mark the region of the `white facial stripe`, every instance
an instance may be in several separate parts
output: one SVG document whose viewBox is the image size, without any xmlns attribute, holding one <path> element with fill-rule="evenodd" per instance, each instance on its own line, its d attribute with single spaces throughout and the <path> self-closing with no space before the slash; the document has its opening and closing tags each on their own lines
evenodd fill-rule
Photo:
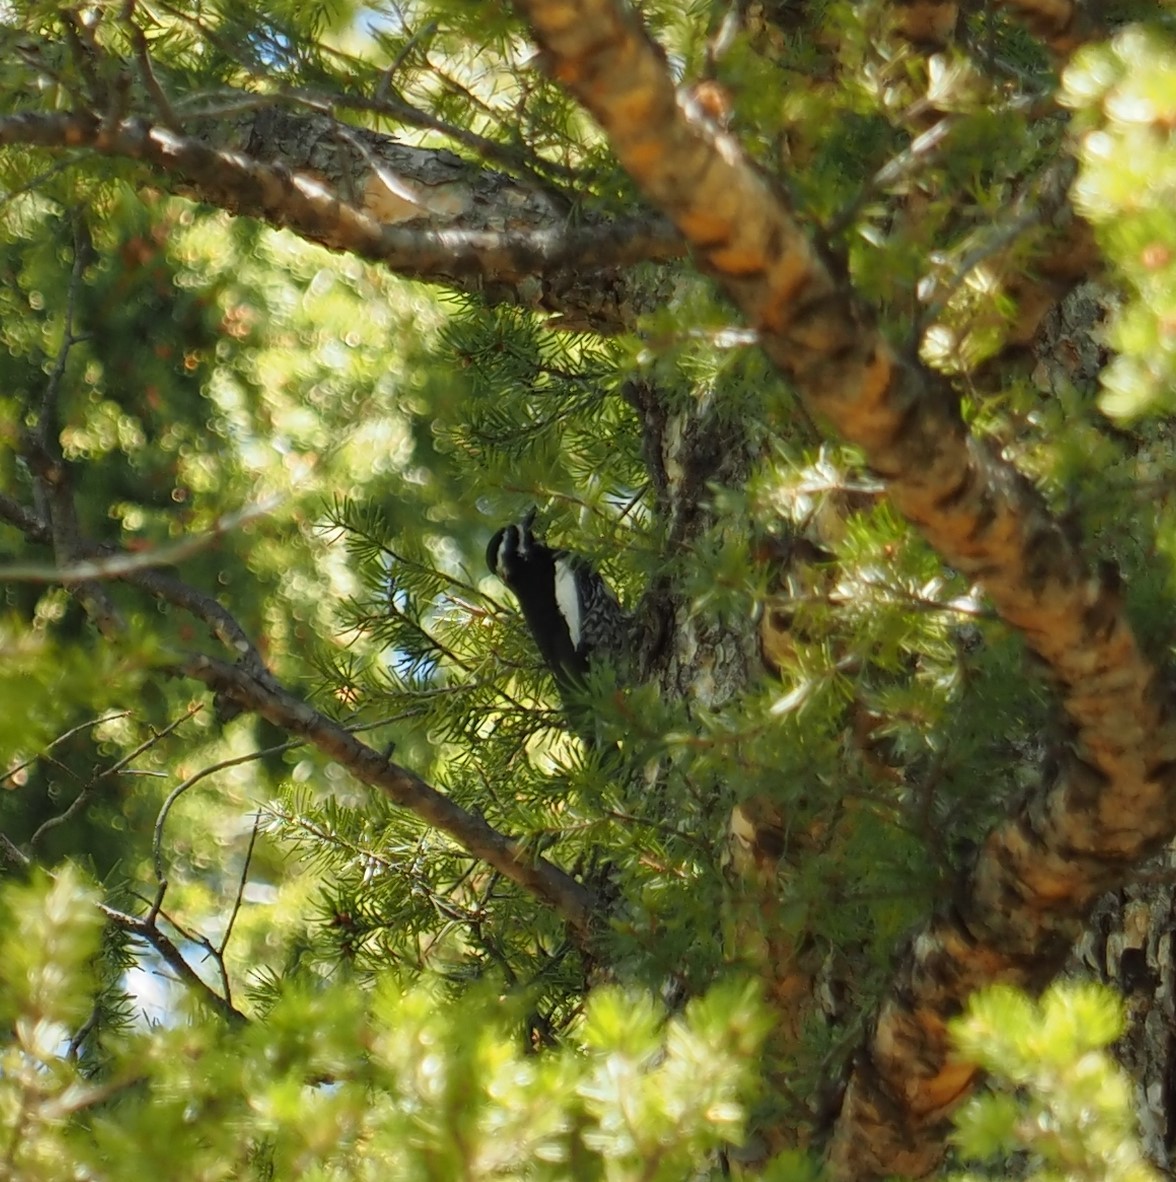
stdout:
<svg viewBox="0 0 1176 1182">
<path fill-rule="evenodd" d="M 575 570 L 570 560 L 566 558 L 559 558 L 555 565 L 555 593 L 557 606 L 568 628 L 571 641 L 574 647 L 579 648 L 582 630 L 579 597 Z"/>
<path fill-rule="evenodd" d="M 517 542 L 518 528 L 514 525 L 506 527 L 496 555 L 496 572 L 503 581 L 508 583 L 509 559 L 512 550 L 517 551 Z"/>
</svg>

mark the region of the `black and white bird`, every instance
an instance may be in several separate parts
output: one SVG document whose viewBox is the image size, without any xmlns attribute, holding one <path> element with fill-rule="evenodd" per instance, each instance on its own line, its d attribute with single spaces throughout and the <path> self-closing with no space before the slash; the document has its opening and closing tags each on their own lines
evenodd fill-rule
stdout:
<svg viewBox="0 0 1176 1182">
<path fill-rule="evenodd" d="M 594 658 L 602 657 L 616 668 L 621 666 L 629 637 L 630 621 L 611 589 L 585 559 L 564 550 L 553 549 L 535 537 L 532 527 L 536 510 L 532 509 L 519 524 L 509 525 L 495 533 L 487 547 L 487 565 L 516 596 L 535 645 L 563 691 L 583 687 Z"/>
</svg>

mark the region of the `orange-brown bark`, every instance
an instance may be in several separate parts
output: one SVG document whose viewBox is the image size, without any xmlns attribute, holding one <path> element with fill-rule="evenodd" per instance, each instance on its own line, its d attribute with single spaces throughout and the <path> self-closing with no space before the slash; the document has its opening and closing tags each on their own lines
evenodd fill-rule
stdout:
<svg viewBox="0 0 1176 1182">
<path fill-rule="evenodd" d="M 1066 58 L 1080 45 L 1097 35 L 1097 27 L 1090 15 L 1076 0 L 1001 0 L 1001 6 L 1009 10 L 1043 41 L 1058 58 Z M 894 0 L 893 9 L 896 32 L 914 45 L 932 49 L 941 48 L 952 40 L 958 23 L 960 6 L 955 0 Z"/>
<path fill-rule="evenodd" d="M 1058 58 L 1067 58 L 1081 45 L 1098 35 L 1099 30 L 1089 8 L 1074 0 L 1003 0 L 1003 5 L 1025 24 L 1034 35 L 1043 41 Z"/>
</svg>

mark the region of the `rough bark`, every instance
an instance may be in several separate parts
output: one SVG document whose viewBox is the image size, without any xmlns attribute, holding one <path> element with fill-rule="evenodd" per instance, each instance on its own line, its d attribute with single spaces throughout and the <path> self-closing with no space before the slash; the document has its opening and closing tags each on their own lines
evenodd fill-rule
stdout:
<svg viewBox="0 0 1176 1182">
<path fill-rule="evenodd" d="M 741 488 L 758 454 L 746 428 L 737 423 L 721 421 L 714 399 L 703 397 L 689 404 L 668 405 L 654 385 L 634 382 L 627 389 L 629 400 L 639 413 L 643 429 L 644 452 L 655 491 L 655 506 L 665 534 L 664 548 L 669 555 L 685 551 L 716 522 L 711 490 L 716 487 Z M 759 664 L 752 629 L 702 615 L 664 579 L 651 588 L 643 608 L 646 619 L 642 632 L 646 649 L 641 662 L 643 680 L 657 682 L 668 698 L 717 709 L 743 692 Z"/>
<path fill-rule="evenodd" d="M 1113 1049 L 1134 1081 L 1140 1132 L 1146 1154 L 1163 1172 L 1172 1173 L 1176 1130 L 1176 962 L 1171 938 L 1176 922 L 1176 851 L 1170 846 L 1145 866 L 1136 879 L 1100 898 L 1065 967 L 1067 974 L 1090 976 L 1111 984 L 1125 1001 L 1128 1028 Z M 1117 299 L 1113 291 L 1087 283 L 1074 291 L 1047 317 L 1035 345 L 1034 382 L 1047 397 L 1069 386 L 1093 397 L 1098 387 L 1098 375 L 1109 359 L 1101 328 Z"/>
<path fill-rule="evenodd" d="M 197 111 L 180 119 L 160 94 L 148 95 L 134 115 L 113 119 L 98 95 L 88 111 L 78 107 L 71 118 L 22 115 L 0 122 L 0 141 L 61 149 L 85 145 L 150 164 L 172 191 L 291 230 L 312 241 L 386 264 L 400 274 L 546 313 L 555 327 L 608 334 L 631 329 L 639 316 L 663 305 L 671 295 L 671 274 L 632 276 L 632 264 L 681 259 L 686 246 L 668 224 L 651 213 L 615 220 L 583 205 L 574 173 L 523 149 L 507 147 L 440 121 L 394 97 L 297 93 L 265 96 L 225 89 Z M 1011 332 L 1011 344 L 1025 343 L 1040 316 L 1081 269 L 1085 278 L 1090 256 L 1080 223 L 1044 247 L 1044 257 L 1008 285 L 1022 310 Z M 413 146 L 336 117 L 342 109 L 442 134 L 475 157 L 471 160 L 445 150 Z M 896 5 L 899 31 L 920 46 L 938 37 L 927 30 L 956 23 L 956 5 L 922 1 Z M 748 9 L 748 27 L 769 20 L 778 31 L 812 18 L 788 2 Z M 130 63 L 111 63 L 115 74 L 133 75 Z"/>
<path fill-rule="evenodd" d="M 1067 967 L 1069 971 L 1095 977 L 1110 984 L 1123 996 L 1127 1013 L 1127 1030 L 1115 1047 L 1116 1056 L 1134 1079 L 1137 1100 L 1136 1107 L 1144 1149 L 1153 1164 L 1171 1175 L 1176 1137 L 1176 961 L 1172 936 L 1176 925 L 1176 854 L 1169 848 L 1134 882 L 1101 898 Z"/>
<path fill-rule="evenodd" d="M 989 447 L 969 437 L 948 383 L 890 346 L 838 267 L 806 239 L 784 199 L 687 97 L 679 100 L 664 59 L 633 15 L 607 0 L 520 0 L 559 78 L 597 119 L 645 196 L 671 218 L 696 251 L 696 257 L 746 315 L 771 360 L 794 381 L 813 411 L 862 448 L 896 504 L 949 563 L 975 581 L 1044 663 L 1071 731 L 1052 775 L 988 837 L 954 900 L 918 933 L 903 958 L 857 1062 L 829 1157 L 838 1177 L 929 1173 L 941 1159 L 945 1117 L 975 1081 L 974 1069 L 948 1059 L 946 1024 L 970 991 L 996 979 L 1038 986 L 1057 972 L 1092 903 L 1175 832 L 1176 728 L 1170 696 L 1136 641 L 1122 608 L 1114 571 L 1094 569 L 1026 480 Z"/>
</svg>

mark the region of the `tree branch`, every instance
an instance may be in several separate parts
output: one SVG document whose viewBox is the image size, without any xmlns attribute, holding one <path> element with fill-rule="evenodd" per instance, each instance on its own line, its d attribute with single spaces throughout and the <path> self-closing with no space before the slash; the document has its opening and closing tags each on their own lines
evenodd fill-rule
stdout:
<svg viewBox="0 0 1176 1182">
<path fill-rule="evenodd" d="M 233 666 L 201 654 L 190 654 L 179 671 L 196 678 L 230 702 L 304 738 L 352 772 L 361 781 L 379 789 L 394 802 L 444 832 L 475 857 L 481 858 L 509 879 L 554 908 L 584 942 L 591 934 L 597 903 L 591 892 L 558 868 L 492 828 L 483 819 L 464 810 L 414 774 L 394 764 L 280 686 L 235 618 L 210 597 L 158 571 L 130 568 L 118 576 L 184 608 L 208 622 L 219 639 L 242 660 Z M 0 494 L 0 514 L 24 530 L 30 540 L 47 541 L 47 526 L 41 517 Z"/>
<path fill-rule="evenodd" d="M 160 732 L 151 727 L 149 737 L 128 753 L 106 768 L 100 771 L 95 770 L 70 804 L 63 812 L 47 818 L 33 833 L 28 840 L 29 849 L 35 848 L 46 833 L 70 820 L 81 811 L 92 797 L 101 781 L 118 774 L 141 754 L 151 748 L 197 713 L 203 707 L 196 705 L 190 707 L 181 717 L 170 723 Z"/>
<path fill-rule="evenodd" d="M 235 704 L 306 740 L 350 771 L 358 780 L 382 791 L 394 804 L 406 809 L 431 826 L 448 834 L 457 844 L 554 909 L 584 942 L 591 934 L 598 903 L 590 891 L 554 865 L 491 827 L 484 819 L 465 810 L 410 771 L 395 764 L 276 683 L 262 682 L 242 669 L 200 654 L 192 654 L 179 666 L 182 673 L 200 681 Z"/>
<path fill-rule="evenodd" d="M 592 893 L 554 865 L 489 826 L 485 820 L 461 808 L 411 772 L 396 765 L 355 738 L 353 734 L 284 690 L 264 667 L 257 673 L 242 665 L 232 666 L 202 654 L 191 654 L 179 671 L 200 681 L 232 703 L 302 737 L 352 772 L 359 780 L 381 790 L 391 800 L 447 834 L 472 855 L 483 860 L 507 878 L 552 907 L 584 943 L 591 937 L 597 902 Z M 199 982 L 224 1013 L 238 1014 L 228 1002 L 211 991 L 155 925 L 167 880 L 161 877 L 158 897 L 149 916 L 141 921 L 104 907 L 104 914 L 149 941 L 187 983 Z M 161 587 L 158 572 L 138 570 L 122 576 L 200 613 L 205 597 L 173 579 Z M 21 522 L 31 536 L 43 537 L 48 528 L 42 520 L 5 496 L 0 507 L 11 520 Z M 156 867 L 161 872 L 158 846 L 159 830 L 178 791 L 170 797 L 157 823 Z M 230 760 L 185 781 L 182 790 L 206 773 L 242 760 Z M 220 609 L 232 624 L 233 632 L 245 636 L 232 616 Z"/>
<path fill-rule="evenodd" d="M 236 214 L 258 218 L 330 248 L 384 264 L 403 276 L 485 292 L 529 286 L 531 302 L 568 316 L 568 323 L 613 332 L 622 324 L 603 305 L 592 311 L 573 304 L 567 294 L 583 285 L 588 272 L 599 287 L 601 274 L 638 263 L 680 259 L 685 252 L 680 236 L 664 220 L 650 215 L 606 224 L 571 226 L 565 209 L 552 209 L 550 198 L 542 198 L 544 227 L 533 230 L 411 227 L 388 224 L 415 220 L 454 221 L 477 204 L 478 196 L 462 162 L 446 154 L 405 147 L 361 129 L 346 128 L 348 143 L 364 143 L 367 151 L 353 154 L 366 177 L 354 203 L 343 196 L 347 186 L 330 187 L 312 175 L 237 151 L 221 149 L 136 119 L 107 123 L 87 114 L 57 115 L 19 114 L 0 118 L 0 145 L 20 144 L 58 150 L 83 148 L 143 162 L 174 180 L 185 179 L 190 195 Z M 392 153 L 428 157 L 429 170 L 418 178 L 386 158 Z M 320 122 L 330 143 L 339 143 L 342 125 L 312 115 L 302 122 Z"/>
<path fill-rule="evenodd" d="M 946 1024 L 972 990 L 995 979 L 1038 985 L 1053 974 L 1094 900 L 1176 832 L 1176 709 L 1129 627 L 1113 571 L 1093 569 L 1029 482 L 991 448 L 969 436 L 948 382 L 891 346 L 839 267 L 806 239 L 783 196 L 688 96 L 678 97 L 664 57 L 631 12 L 610 0 L 518 0 L 560 78 L 602 125 L 620 159 L 650 201 L 669 215 L 694 249 L 699 263 L 743 310 L 772 362 L 795 383 L 813 411 L 862 448 L 896 505 L 950 564 L 976 582 L 1045 664 L 1072 732 L 1056 774 L 988 837 L 953 906 L 943 909 L 918 935 L 873 1026 L 849 1088 L 831 1151 L 831 1164 L 841 1178 L 929 1173 L 942 1158 L 945 1117 L 975 1081 L 975 1068 L 949 1060 Z"/>
</svg>

